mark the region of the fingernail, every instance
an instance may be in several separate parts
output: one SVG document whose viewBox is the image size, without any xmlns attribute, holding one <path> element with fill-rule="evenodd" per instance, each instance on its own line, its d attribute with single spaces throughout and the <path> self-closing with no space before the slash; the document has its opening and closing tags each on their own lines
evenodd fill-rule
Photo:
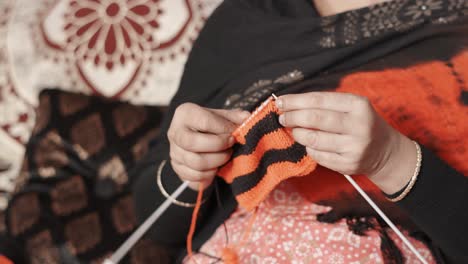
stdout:
<svg viewBox="0 0 468 264">
<path fill-rule="evenodd" d="M 284 115 L 280 115 L 279 118 L 279 123 L 284 126 L 286 125 L 284 125 L 285 121 Z"/>
<path fill-rule="evenodd" d="M 230 136 L 228 140 L 228 144 L 231 145 L 233 145 L 235 142 L 235 138 L 232 136 Z"/>
<path fill-rule="evenodd" d="M 277 99 L 275 102 L 278 109 L 282 109 L 283 105 L 283 100 L 281 99 Z"/>
</svg>

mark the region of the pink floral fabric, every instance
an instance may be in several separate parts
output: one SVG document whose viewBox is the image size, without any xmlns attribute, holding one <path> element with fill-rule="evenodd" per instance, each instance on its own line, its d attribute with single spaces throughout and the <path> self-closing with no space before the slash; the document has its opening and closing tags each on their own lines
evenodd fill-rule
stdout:
<svg viewBox="0 0 468 264">
<path fill-rule="evenodd" d="M 368 231 L 366 236 L 359 236 L 350 231 L 345 220 L 334 224 L 321 223 L 315 219 L 318 214 L 328 212 L 331 208 L 311 203 L 306 200 L 286 181 L 280 184 L 259 207 L 250 235 L 244 245 L 237 249 L 239 263 L 272 264 L 292 263 L 294 264 L 313 263 L 341 264 L 348 263 L 356 264 L 361 263 L 383 263 L 380 247 L 381 240 L 377 231 L 372 230 Z M 226 222 L 227 235 L 229 240 L 229 245 L 238 245 L 247 227 L 251 214 L 237 209 Z M 223 226 L 220 226 L 213 236 L 205 244 L 201 249 L 201 252 L 217 257 L 221 257 L 222 249 L 226 247 L 226 232 Z M 389 231 L 390 235 L 405 256 L 407 263 L 421 263 L 398 238 L 393 232 Z M 427 247 L 422 243 L 414 239 L 409 239 L 412 243 L 429 263 L 436 263 Z M 196 254 L 192 260 L 186 260 L 185 263 L 195 263 L 199 264 L 212 263 L 216 261 L 213 257 L 209 257 L 204 254 Z"/>
</svg>

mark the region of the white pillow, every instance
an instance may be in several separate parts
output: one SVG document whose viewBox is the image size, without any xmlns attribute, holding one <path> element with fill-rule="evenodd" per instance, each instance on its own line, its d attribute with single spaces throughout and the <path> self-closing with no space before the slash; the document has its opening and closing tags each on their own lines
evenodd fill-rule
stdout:
<svg viewBox="0 0 468 264">
<path fill-rule="evenodd" d="M 221 0 L 112 0 L 108 1 L 82 0 L 0 0 L 0 159 L 11 163 L 13 169 L 8 172 L 9 177 L 16 175 L 24 150 L 23 144 L 28 140 L 35 118 L 34 108 L 38 102 L 38 95 L 41 89 L 57 87 L 61 89 L 88 94 L 99 94 L 103 96 L 132 102 L 136 104 L 167 105 L 177 89 L 188 53 L 204 22 Z M 10 189 L 5 174 L 0 176 L 0 190 Z"/>
</svg>

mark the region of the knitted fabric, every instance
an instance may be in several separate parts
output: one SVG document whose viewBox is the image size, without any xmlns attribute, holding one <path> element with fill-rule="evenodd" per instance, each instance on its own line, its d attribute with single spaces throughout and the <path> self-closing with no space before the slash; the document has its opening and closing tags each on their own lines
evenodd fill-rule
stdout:
<svg viewBox="0 0 468 264">
<path fill-rule="evenodd" d="M 376 236 L 384 263 L 413 263 L 413 256 L 401 248 L 401 241 L 395 238 L 392 232 L 387 233 L 387 229 L 364 200 L 356 192 L 353 186 L 340 174 L 318 165 L 305 177 L 294 177 L 283 183 L 289 186 L 287 190 L 261 188 L 253 193 L 257 194 L 264 190 L 272 191 L 270 196 L 258 207 L 258 219 L 269 219 L 255 223 L 255 232 L 248 239 L 249 247 L 235 247 L 239 263 L 258 256 L 267 256 L 279 263 L 290 263 L 290 261 L 281 261 L 277 254 L 283 250 L 288 255 L 291 250 L 290 245 L 298 245 L 304 234 L 313 229 L 315 238 L 323 245 L 343 239 L 349 244 L 351 238 Z M 468 105 L 466 83 L 468 79 L 468 52 L 463 52 L 448 61 L 432 61 L 405 68 L 384 69 L 379 71 L 362 71 L 343 76 L 334 91 L 349 93 L 368 97 L 378 114 L 397 130 L 436 152 L 443 160 L 465 175 L 468 169 L 466 145 L 468 128 L 466 120 L 468 113 Z M 287 139 L 292 140 L 288 131 L 278 124 L 278 112 L 272 99 L 268 99 L 234 134 L 239 144 L 235 146 L 235 158 L 221 169 L 220 174 L 226 181 L 234 183 L 239 171 L 247 167 L 249 162 L 262 162 L 261 158 L 265 153 L 234 162 L 236 158 L 241 158 L 240 151 L 250 145 L 249 134 L 258 133 L 254 140 L 257 147 L 248 153 L 260 153 L 260 143 L 273 133 L 265 128 L 276 126 Z M 237 245 L 235 237 L 253 225 L 246 223 L 246 213 L 242 210 L 237 210 L 200 250 L 200 252 L 222 252 L 228 236 L 231 245 Z M 406 232 L 414 234 L 422 234 L 409 220 L 408 216 L 393 203 L 386 201 L 378 188 L 364 175 L 353 175 L 354 180 L 380 205 L 384 212 Z M 212 259 L 199 253 L 193 263 L 211 263 Z M 275 180 L 289 178 L 284 175 L 270 177 L 264 177 L 269 184 L 275 184 Z M 269 255 L 272 243 L 286 248 L 275 248 L 275 255 Z M 284 242 L 278 240 L 282 232 L 293 235 L 286 237 Z M 270 207 L 278 202 L 283 203 L 291 202 L 290 207 L 280 204 L 275 208 Z M 413 243 L 422 248 L 426 247 L 413 237 Z M 324 209 L 316 212 L 310 206 L 323 206 Z M 253 195 L 245 198 L 256 202 L 255 198 L 264 199 Z M 287 231 L 274 228 L 283 223 Z M 303 256 L 312 256 L 314 251 L 310 250 Z M 426 258 L 431 264 L 433 257 L 427 254 Z M 244 207 L 243 202 L 236 193 L 240 205 Z M 333 252 L 333 256 L 340 254 L 340 249 Z M 272 238 L 264 239 L 266 234 L 271 234 Z M 315 257 L 324 258 L 328 252 Z M 268 119 L 268 113 L 273 113 L 274 117 Z M 306 226 L 308 231 L 297 231 Z M 319 234 L 330 232 L 319 239 Z M 361 251 L 356 255 L 352 254 L 351 258 L 360 256 Z M 305 263 L 316 263 L 309 258 Z M 280 218 L 276 223 L 271 221 L 276 217 Z M 305 209 L 301 215 L 301 203 Z M 231 185 L 234 191 L 239 187 Z M 290 196 L 304 198 L 299 200 Z M 283 172 L 291 175 L 290 171 Z M 260 125 L 264 121 L 269 123 Z M 301 259 L 293 258 L 297 262 Z"/>
<path fill-rule="evenodd" d="M 231 185 L 232 190 L 240 206 L 247 210 L 251 210 L 258 206 L 277 185 L 282 181 L 292 177 L 305 176 L 311 173 L 316 167 L 316 162 L 311 159 L 307 154 L 305 147 L 295 142 L 289 130 L 280 125 L 278 119 L 280 112 L 276 106 L 273 98 L 271 96 L 239 127 L 232 133 L 238 143 L 234 146 L 234 150 L 231 161 L 224 166 L 219 170 L 218 175 Z"/>
<path fill-rule="evenodd" d="M 4 256 L 2 255 L 0 255 L 0 264 L 13 264 L 13 262 Z"/>
</svg>

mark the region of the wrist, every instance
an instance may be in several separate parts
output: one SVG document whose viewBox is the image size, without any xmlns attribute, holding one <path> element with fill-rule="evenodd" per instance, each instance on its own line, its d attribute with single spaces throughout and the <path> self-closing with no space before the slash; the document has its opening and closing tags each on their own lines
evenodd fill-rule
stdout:
<svg viewBox="0 0 468 264">
<path fill-rule="evenodd" d="M 384 193 L 390 194 L 395 193 L 404 188 L 411 178 L 414 172 L 417 161 L 417 151 L 413 142 L 405 136 L 397 132 L 393 141 L 392 148 L 385 163 L 379 171 L 373 175 L 368 176 Z"/>
<path fill-rule="evenodd" d="M 195 207 L 195 203 L 184 201 L 191 201 L 195 200 L 198 194 L 200 186 L 199 187 L 200 182 L 189 182 L 189 187 L 192 183 L 193 188 L 189 188 L 183 191 L 179 198 L 175 199 L 170 197 L 173 191 L 185 181 L 179 177 L 176 173 L 172 167 L 171 163 L 167 163 L 164 159 L 160 164 L 157 170 L 156 177 L 156 182 L 161 194 L 167 199 L 171 200 L 172 203 L 183 207 Z M 207 182 L 203 186 L 203 199 L 202 204 L 206 201 L 211 194 L 213 188 L 211 188 L 212 180 Z M 176 180 L 171 180 L 166 178 L 176 178 Z"/>
</svg>

